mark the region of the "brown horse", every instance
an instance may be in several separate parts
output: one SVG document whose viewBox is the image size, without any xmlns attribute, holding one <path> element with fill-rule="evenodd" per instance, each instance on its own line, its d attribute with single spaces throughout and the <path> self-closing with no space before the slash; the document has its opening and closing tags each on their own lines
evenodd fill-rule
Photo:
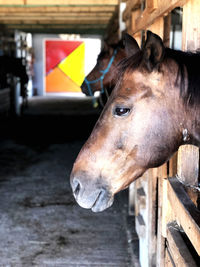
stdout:
<svg viewBox="0 0 200 267">
<path fill-rule="evenodd" d="M 160 166 L 170 158 L 180 145 L 187 144 L 192 144 L 200 146 L 200 71 L 199 67 L 200 57 L 200 53 L 188 53 L 165 48 L 160 37 L 148 31 L 147 38 L 143 50 L 136 49 L 132 56 L 128 57 L 121 62 L 117 75 L 119 79 L 91 135 L 79 154 L 74 165 L 71 176 L 71 184 L 73 191 L 75 197 L 80 206 L 91 209 L 95 212 L 101 211 L 109 207 L 113 203 L 114 195 L 125 188 L 133 181 L 141 176 L 147 169 Z"/>
<path fill-rule="evenodd" d="M 127 56 L 127 52 L 131 51 L 127 48 L 129 47 L 124 48 L 124 40 L 120 40 L 117 44 L 112 45 L 104 44 L 104 48 L 98 56 L 96 65 L 95 66 L 85 79 L 81 87 L 82 92 L 88 96 L 94 96 L 94 93 L 98 91 L 100 92 L 100 102 L 101 106 L 104 106 L 116 83 L 116 77 L 117 67 L 120 61 Z M 130 48 L 138 45 L 134 38 L 129 35 L 125 35 L 124 39 L 129 39 L 129 43 L 133 45 Z"/>
</svg>

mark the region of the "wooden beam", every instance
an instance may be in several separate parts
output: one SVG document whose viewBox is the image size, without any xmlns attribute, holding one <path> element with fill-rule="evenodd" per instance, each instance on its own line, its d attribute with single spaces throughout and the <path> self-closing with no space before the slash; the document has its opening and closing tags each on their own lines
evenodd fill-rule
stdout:
<svg viewBox="0 0 200 267">
<path fill-rule="evenodd" d="M 176 151 L 175 153 L 171 159 L 169 161 L 169 177 L 172 177 L 176 175 L 177 173 L 177 157 L 178 153 Z"/>
<path fill-rule="evenodd" d="M 131 17 L 132 11 L 139 8 L 141 4 L 141 0 L 128 0 L 126 4 L 126 7 L 123 13 L 123 21 L 125 21 L 129 19 Z"/>
<path fill-rule="evenodd" d="M 36 19 L 30 18 L 23 20 L 8 18 L 0 18 L 0 23 L 3 24 L 52 24 L 50 25 L 57 24 L 76 24 L 74 25 L 81 24 L 103 24 L 108 24 L 109 20 L 109 18 L 90 18 L 84 17 L 86 18 L 77 19 L 77 17 L 73 17 L 75 18 L 68 18 L 70 19 L 62 18 L 54 20 L 53 18 L 45 19 L 47 18 L 39 19 L 40 18 Z"/>
<path fill-rule="evenodd" d="M 191 145 L 184 145 L 179 148 L 178 153 L 177 173 L 182 182 L 186 185 L 198 185 L 199 165 L 199 151 L 198 147 Z"/>
<path fill-rule="evenodd" d="M 24 0 L 0 0 L 0 5 L 24 5 Z"/>
<path fill-rule="evenodd" d="M 157 19 L 166 15 L 172 10 L 176 7 L 182 6 L 189 0 L 173 0 L 169 1 L 157 0 L 158 2 L 157 8 L 153 11 L 146 8 L 140 16 L 140 17 L 137 18 L 135 25 L 136 25 L 134 29 L 133 28 L 133 33 L 135 33 L 141 30 L 144 30 L 149 26 Z"/>
<path fill-rule="evenodd" d="M 183 22 L 182 41 L 182 46 L 183 50 L 190 50 L 190 51 L 198 49 L 200 46 L 200 1 L 198 0 L 189 0 L 186 5 L 183 6 Z"/>
<path fill-rule="evenodd" d="M 0 0 L 0 5 L 66 5 L 64 6 L 71 5 L 118 5 L 118 0 L 75 0 L 47 0 L 49 1 L 43 0 L 4 0 Z"/>
<path fill-rule="evenodd" d="M 53 24 L 55 25 L 49 24 L 5 24 L 7 25 L 0 24 L 0 28 L 2 29 L 6 27 L 8 29 L 28 29 L 32 30 L 43 29 L 61 29 L 65 30 L 70 29 L 87 29 L 85 30 L 92 29 L 103 29 L 105 30 L 107 26 L 107 24 L 76 24 L 78 25 L 70 24 Z"/>
<path fill-rule="evenodd" d="M 175 263 L 175 266 L 190 267 L 197 267 L 196 263 L 194 262 L 193 258 L 186 245 L 182 237 L 181 236 L 180 231 L 179 231 L 175 222 L 174 222 L 167 224 L 167 246 L 174 263 Z"/>
<path fill-rule="evenodd" d="M 150 11 L 148 12 L 153 12 L 154 10 L 158 8 L 158 0 L 146 0 L 146 8 Z"/>
<path fill-rule="evenodd" d="M 116 6 L 39 6 L 41 7 L 35 6 L 28 6 L 30 7 L 24 6 L 10 6 L 8 7 L 0 6 L 0 13 L 15 13 L 15 14 L 19 13 L 23 13 L 27 14 L 28 12 L 33 13 L 46 13 L 51 12 L 49 13 L 55 12 L 53 13 L 66 12 L 78 12 L 82 13 L 87 12 L 97 12 L 95 13 L 101 12 L 105 12 L 103 13 L 110 12 L 114 12 L 116 8 Z"/>
<path fill-rule="evenodd" d="M 48 5 L 118 5 L 118 0 L 48 0 Z M 46 5 L 47 3 L 47 1 L 45 0 L 26 0 L 26 4 L 29 5 Z"/>
<path fill-rule="evenodd" d="M 21 7 L 1 7 L 0 5 L 0 12 L 18 13 L 30 12 L 35 13 L 40 13 L 38 12 L 47 13 L 52 12 L 56 13 L 65 12 L 77 12 L 82 13 L 89 12 L 93 12 L 97 13 L 102 12 L 106 13 L 109 12 L 115 12 L 116 7 L 114 6 L 71 6 L 66 6 L 68 7 L 62 6 L 43 6 L 37 7 L 39 6 L 31 7 L 25 7 L 27 6 Z"/>
<path fill-rule="evenodd" d="M 172 262 L 172 258 L 168 249 L 169 248 L 166 248 L 165 253 L 165 258 L 163 255 L 163 260 L 164 262 L 162 266 L 169 267 L 174 267 L 175 265 L 173 261 Z"/>
<path fill-rule="evenodd" d="M 173 209 L 172 211 L 175 219 L 182 227 L 193 245 L 198 254 L 200 255 L 200 241 L 199 243 L 200 237 L 200 211 L 196 208 L 194 204 L 190 199 L 184 189 L 181 183 L 175 178 L 169 178 L 168 187 L 168 197 L 170 204 Z"/>
<path fill-rule="evenodd" d="M 70 17 L 82 18 L 84 19 L 85 17 L 89 18 L 93 17 L 97 19 L 100 18 L 104 17 L 105 19 L 107 18 L 111 18 L 113 14 L 113 13 L 110 12 L 105 14 L 106 13 L 95 13 L 89 12 L 81 13 L 77 12 L 63 13 L 29 13 L 17 14 L 1 13 L 0 11 L 0 19 L 13 20 L 18 20 L 16 19 L 22 20 L 26 20 L 28 16 L 28 19 L 42 19 L 40 20 L 46 19 L 50 19 L 55 20 L 59 19 L 59 20 L 64 18 L 65 19 L 72 18 Z"/>
</svg>

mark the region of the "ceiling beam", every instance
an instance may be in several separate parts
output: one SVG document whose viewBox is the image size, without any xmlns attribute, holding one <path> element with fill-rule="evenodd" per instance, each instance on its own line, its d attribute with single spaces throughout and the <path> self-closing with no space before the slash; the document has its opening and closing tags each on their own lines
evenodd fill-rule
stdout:
<svg viewBox="0 0 200 267">
<path fill-rule="evenodd" d="M 67 19 L 63 18 L 59 19 L 61 20 L 56 20 L 52 21 L 52 19 L 46 20 L 48 19 L 43 20 L 39 19 L 31 19 L 29 18 L 25 20 L 14 20 L 11 18 L 0 18 L 0 23 L 3 24 L 25 24 L 38 24 L 36 25 L 43 24 L 51 24 L 52 26 L 55 24 L 65 24 L 63 25 L 72 24 L 76 25 L 79 24 L 108 24 L 109 20 L 109 17 L 108 19 L 106 18 L 85 18 L 77 19 L 77 17 L 73 18 Z"/>
<path fill-rule="evenodd" d="M 67 18 L 73 17 L 80 18 L 80 17 L 84 19 L 84 17 L 94 17 L 95 19 L 103 17 L 107 18 L 111 18 L 113 15 L 113 13 L 111 12 L 106 13 L 102 12 L 97 13 L 95 12 L 88 12 L 80 13 L 78 12 L 52 13 L 12 13 L 14 14 L 8 13 L 4 13 L 0 12 L 0 18 L 9 19 L 20 19 L 24 20 L 28 18 L 43 19 L 49 18 L 54 20 L 62 18 L 69 19 Z"/>
<path fill-rule="evenodd" d="M 19 28 L 27 29 L 25 28 L 34 29 L 41 29 L 45 28 L 60 29 L 71 29 L 75 28 L 78 29 L 78 28 L 83 29 L 89 29 L 87 28 L 94 29 L 106 29 L 107 25 L 108 24 L 81 24 L 76 25 L 72 24 L 53 24 L 55 25 L 49 24 L 34 24 L 36 25 L 30 24 L 11 24 L 3 25 L 5 24 L 0 24 L 0 29 L 5 28 L 16 28 L 21 29 Z"/>
<path fill-rule="evenodd" d="M 54 33 L 83 34 L 95 34 L 104 35 L 107 27 L 107 24 L 81 24 L 77 25 L 71 24 L 73 25 L 68 24 L 64 25 L 57 24 L 51 25 L 53 24 L 40 24 L 36 25 L 30 24 L 11 24 L 3 25 L 5 24 L 0 24 L 0 26 L 1 32 L 5 31 L 18 29 L 19 30 L 27 32 L 36 33 Z"/>
<path fill-rule="evenodd" d="M 96 6 L 99 5 L 118 5 L 118 0 L 48 0 L 48 4 L 46 0 L 5 0 L 0 0 L 0 5 L 8 6 L 11 5 L 39 5 L 37 6 L 45 5 L 43 6 L 47 5 L 47 6 L 54 5 L 72 6 L 79 5 L 83 6 L 92 5 Z"/>
<path fill-rule="evenodd" d="M 14 14 L 22 13 L 26 13 L 24 14 L 31 13 L 52 13 L 77 12 L 81 13 L 88 12 L 97 12 L 95 13 L 102 12 L 106 13 L 109 12 L 114 12 L 116 7 L 114 6 L 80 6 L 72 6 L 68 7 L 54 6 L 48 7 L 50 6 L 31 7 L 24 6 L 22 7 L 13 7 L 15 6 L 4 7 L 0 6 L 0 13 L 16 13 Z"/>
</svg>

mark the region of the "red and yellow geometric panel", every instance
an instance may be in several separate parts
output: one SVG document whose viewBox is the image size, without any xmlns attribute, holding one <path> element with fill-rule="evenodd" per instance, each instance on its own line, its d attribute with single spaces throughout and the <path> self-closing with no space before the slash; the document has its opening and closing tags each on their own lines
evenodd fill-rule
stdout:
<svg viewBox="0 0 200 267">
<path fill-rule="evenodd" d="M 45 67 L 46 71 L 45 80 L 45 92 L 81 92 L 80 87 L 84 79 L 85 75 L 84 68 L 85 70 L 85 46 L 84 42 L 80 41 L 74 41 L 52 40 L 46 40 L 45 45 L 46 66 Z"/>
</svg>

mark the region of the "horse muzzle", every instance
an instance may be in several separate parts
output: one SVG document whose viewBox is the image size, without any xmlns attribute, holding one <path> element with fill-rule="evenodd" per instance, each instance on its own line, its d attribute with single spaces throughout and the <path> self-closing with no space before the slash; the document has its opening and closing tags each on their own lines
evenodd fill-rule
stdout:
<svg viewBox="0 0 200 267">
<path fill-rule="evenodd" d="M 100 212 L 108 208 L 113 204 L 114 198 L 105 185 L 101 185 L 97 178 L 98 182 L 94 183 L 89 178 L 82 175 L 77 175 L 71 174 L 70 181 L 73 193 L 74 196 L 78 204 L 82 207 L 87 209 L 91 209 L 94 212 Z"/>
<path fill-rule="evenodd" d="M 85 81 L 84 80 L 81 86 L 81 90 L 83 94 L 84 93 L 86 96 L 90 96 L 90 91 L 89 93 L 88 87 Z"/>
</svg>

